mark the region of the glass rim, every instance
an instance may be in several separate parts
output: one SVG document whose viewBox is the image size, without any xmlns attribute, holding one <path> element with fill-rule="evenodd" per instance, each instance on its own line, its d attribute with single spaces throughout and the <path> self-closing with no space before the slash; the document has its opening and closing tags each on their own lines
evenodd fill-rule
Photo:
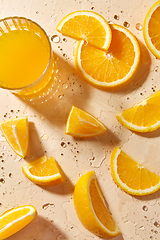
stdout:
<svg viewBox="0 0 160 240">
<path fill-rule="evenodd" d="M 28 18 L 24 17 L 16 16 L 12 16 L 14 17 L 6 17 L 2 19 L 0 19 L 0 23 L 4 22 L 5 21 L 13 19 L 20 19 L 25 20 L 29 22 L 30 22 L 38 27 L 44 34 L 46 38 L 49 45 L 50 55 L 49 53 L 48 65 L 47 63 L 46 67 L 40 77 L 38 78 L 33 82 L 25 86 L 21 87 L 11 88 L 3 86 L 0 85 L 0 88 L 7 90 L 13 91 L 17 92 L 15 91 L 22 91 L 28 88 L 32 87 L 38 83 L 45 75 L 46 73 L 47 75 L 47 71 L 52 63 L 52 56 L 53 58 L 51 43 L 48 36 L 46 32 L 39 24 L 32 20 Z"/>
</svg>

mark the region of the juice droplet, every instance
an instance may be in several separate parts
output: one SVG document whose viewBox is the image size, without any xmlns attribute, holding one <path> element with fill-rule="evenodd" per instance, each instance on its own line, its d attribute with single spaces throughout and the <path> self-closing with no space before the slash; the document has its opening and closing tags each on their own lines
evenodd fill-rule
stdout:
<svg viewBox="0 0 160 240">
<path fill-rule="evenodd" d="M 148 207 L 144 205 L 142 208 L 144 211 L 148 211 Z"/>
<path fill-rule="evenodd" d="M 142 25 L 139 23 L 136 24 L 136 29 L 140 31 L 143 29 Z"/>
<path fill-rule="evenodd" d="M 62 85 L 63 89 L 67 89 L 69 87 L 67 83 L 63 83 Z"/>
<path fill-rule="evenodd" d="M 64 148 L 66 148 L 66 143 L 65 142 L 61 142 L 61 146 Z"/>
<path fill-rule="evenodd" d="M 51 37 L 51 41 L 53 41 L 55 43 L 59 43 L 60 41 L 60 37 L 58 35 L 54 35 Z"/>
<path fill-rule="evenodd" d="M 126 20 L 123 24 L 124 27 L 128 28 L 130 25 Z"/>
<path fill-rule="evenodd" d="M 118 15 L 114 15 L 114 19 L 119 20 L 119 16 Z"/>
<path fill-rule="evenodd" d="M 42 209 L 46 210 L 48 207 L 54 207 L 56 205 L 49 203 L 44 204 L 42 205 Z"/>
<path fill-rule="evenodd" d="M 156 221 L 154 222 L 154 226 L 159 227 L 160 227 L 160 223 Z"/>
</svg>

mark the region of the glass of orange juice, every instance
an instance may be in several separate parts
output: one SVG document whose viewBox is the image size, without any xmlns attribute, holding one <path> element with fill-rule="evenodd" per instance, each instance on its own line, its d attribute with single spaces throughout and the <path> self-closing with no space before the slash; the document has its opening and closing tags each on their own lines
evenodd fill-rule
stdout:
<svg viewBox="0 0 160 240">
<path fill-rule="evenodd" d="M 52 77 L 54 70 L 54 60 L 50 42 L 48 37 L 45 31 L 36 23 L 29 19 L 21 17 L 11 17 L 0 20 L 0 87 L 20 95 L 27 95 L 36 93 L 43 89 L 48 83 Z"/>
</svg>

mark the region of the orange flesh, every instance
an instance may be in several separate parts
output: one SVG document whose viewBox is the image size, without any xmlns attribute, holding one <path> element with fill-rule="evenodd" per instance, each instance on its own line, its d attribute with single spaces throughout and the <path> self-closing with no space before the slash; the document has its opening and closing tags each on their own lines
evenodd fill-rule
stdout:
<svg viewBox="0 0 160 240">
<path fill-rule="evenodd" d="M 91 198 L 92 206 L 96 215 L 101 223 L 108 229 L 111 231 L 115 231 L 116 227 L 115 223 L 112 218 L 105 201 L 103 202 L 101 198 L 97 189 L 97 187 L 98 183 L 97 183 L 96 179 L 92 179 L 90 185 L 89 189 Z M 99 186 L 98 187 L 99 189 Z"/>
</svg>

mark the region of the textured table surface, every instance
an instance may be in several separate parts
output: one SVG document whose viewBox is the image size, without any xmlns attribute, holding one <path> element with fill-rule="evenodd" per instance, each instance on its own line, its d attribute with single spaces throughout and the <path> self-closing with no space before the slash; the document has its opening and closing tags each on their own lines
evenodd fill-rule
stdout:
<svg viewBox="0 0 160 240">
<path fill-rule="evenodd" d="M 134 133 L 121 126 L 116 119 L 116 114 L 142 100 L 154 92 L 160 89 L 160 62 L 149 51 L 145 45 L 141 28 L 146 14 L 155 1 L 151 0 L 100 0 L 52 0 L 22 0 L 6 1 L 0 0 L 0 17 L 15 16 L 23 16 L 34 20 L 44 28 L 49 36 L 56 59 L 57 73 L 57 83 L 46 97 L 31 101 L 21 99 L 7 91 L 0 89 L 0 122 L 15 117 L 28 116 L 30 131 L 30 147 L 26 158 L 22 159 L 16 155 L 8 145 L 0 133 L 0 214 L 9 209 L 20 205 L 31 204 L 35 206 L 38 212 L 38 217 L 29 225 L 21 231 L 8 239 L 13 240 L 55 240 L 98 240 L 99 238 L 92 234 L 83 227 L 76 214 L 73 203 L 73 192 L 74 186 L 80 176 L 90 170 L 94 170 L 104 195 L 109 205 L 111 211 L 123 235 L 115 237 L 114 240 L 139 240 L 160 239 L 160 192 L 144 197 L 134 197 L 127 194 L 117 187 L 111 178 L 110 169 L 110 158 L 112 150 L 117 146 L 121 148 L 132 157 L 153 171 L 160 173 L 160 130 L 151 133 L 139 134 Z M 94 88 L 82 80 L 75 71 L 73 58 L 75 41 L 58 33 L 56 27 L 59 21 L 67 14 L 76 10 L 90 10 L 101 14 L 110 22 L 126 26 L 137 38 L 141 47 L 141 61 L 139 70 L 132 81 L 126 86 L 114 91 L 104 91 Z M 27 179 L 22 172 L 22 166 L 43 154 L 55 157 L 61 166 L 66 176 L 64 183 L 54 187 L 41 187 L 34 184 Z M 85 110 L 92 114 L 105 124 L 108 129 L 105 134 L 95 138 L 78 140 L 64 134 L 67 116 L 72 104 Z"/>
</svg>

